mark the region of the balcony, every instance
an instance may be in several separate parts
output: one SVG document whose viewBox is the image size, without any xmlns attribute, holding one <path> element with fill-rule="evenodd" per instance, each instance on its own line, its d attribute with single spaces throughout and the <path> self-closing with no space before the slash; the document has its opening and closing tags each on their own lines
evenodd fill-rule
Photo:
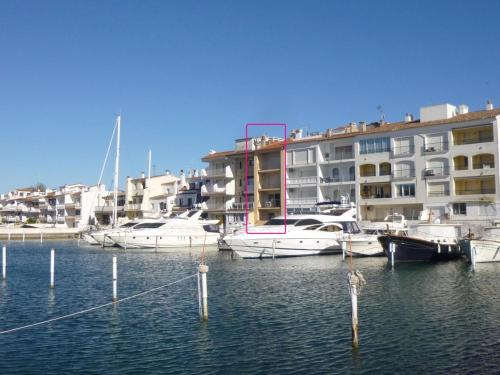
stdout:
<svg viewBox="0 0 500 375">
<path fill-rule="evenodd" d="M 201 195 L 204 196 L 222 196 L 226 194 L 226 188 L 224 187 L 219 187 L 216 185 L 209 184 L 207 185 L 203 185 L 201 188 Z"/>
<path fill-rule="evenodd" d="M 493 131 L 493 127 L 490 123 L 490 125 L 465 128 L 460 128 L 452 130 L 453 136 L 453 145 L 467 145 L 472 144 L 492 142 L 494 141 Z"/>
<path fill-rule="evenodd" d="M 289 178 L 287 181 L 287 185 L 291 186 L 302 185 L 315 185 L 319 179 L 315 176 L 310 176 L 312 177 L 307 177 Z"/>
<path fill-rule="evenodd" d="M 228 209 L 228 211 L 240 211 L 244 212 L 247 211 L 246 207 L 246 203 L 232 203 L 232 204 Z M 250 211 L 254 209 L 254 202 L 248 202 L 248 211 Z"/>
<path fill-rule="evenodd" d="M 262 201 L 261 203 L 261 207 L 258 208 L 260 209 L 274 209 L 279 208 L 281 207 L 281 203 L 279 200 L 275 199 L 274 200 L 270 200 Z"/>
<path fill-rule="evenodd" d="M 392 174 L 393 181 L 394 180 L 399 180 L 406 179 L 410 179 L 415 177 L 415 169 L 404 169 L 400 170 L 395 170 Z"/>
<path fill-rule="evenodd" d="M 316 204 L 317 202 L 317 198 L 315 197 L 303 197 L 301 198 L 291 198 L 287 199 L 287 205 L 292 207 L 299 206 L 311 206 Z"/>
<path fill-rule="evenodd" d="M 208 178 L 231 178 L 234 176 L 233 175 L 230 168 L 229 167 L 219 168 L 221 167 L 217 168 L 208 168 L 206 169 L 206 173 Z"/>
<path fill-rule="evenodd" d="M 132 196 L 143 196 L 144 194 L 144 189 L 142 188 L 140 189 L 136 189 L 132 194 Z"/>
<path fill-rule="evenodd" d="M 444 190 L 446 191 L 429 191 L 428 193 L 428 197 L 439 197 L 448 196 L 450 195 L 450 191 L 448 190 Z"/>
<path fill-rule="evenodd" d="M 424 147 L 422 149 L 422 153 L 425 154 L 430 154 L 447 152 L 449 150 L 448 143 L 447 141 L 443 142 L 438 142 L 426 143 Z"/>
<path fill-rule="evenodd" d="M 66 209 L 79 209 L 81 206 L 80 202 L 66 202 L 68 203 L 64 203 L 66 204 L 64 205 Z"/>
<path fill-rule="evenodd" d="M 112 213 L 113 211 L 113 206 L 111 205 L 106 205 L 104 206 L 96 206 L 95 208 L 95 212 L 98 213 Z M 123 212 L 124 210 L 124 206 L 118 206 L 117 208 L 117 212 Z"/>
<path fill-rule="evenodd" d="M 395 157 L 413 155 L 414 153 L 414 145 L 407 145 L 403 146 L 395 146 L 392 150 L 392 156 Z"/>
<path fill-rule="evenodd" d="M 141 204 L 126 204 L 125 207 L 125 211 L 140 211 L 141 209 Z"/>
<path fill-rule="evenodd" d="M 495 194 L 495 188 L 491 187 L 492 188 L 486 188 L 470 189 L 466 189 L 456 188 L 455 191 L 455 195 L 472 195 L 491 194 Z"/>
<path fill-rule="evenodd" d="M 355 176 L 353 175 L 349 175 L 345 176 L 334 176 L 324 177 L 320 177 L 320 183 L 323 184 L 338 183 L 347 182 L 351 182 L 355 181 Z"/>
<path fill-rule="evenodd" d="M 449 167 L 447 166 L 443 166 L 445 167 L 439 167 L 427 168 L 423 170 L 423 178 L 444 177 L 446 177 L 450 175 Z"/>
</svg>

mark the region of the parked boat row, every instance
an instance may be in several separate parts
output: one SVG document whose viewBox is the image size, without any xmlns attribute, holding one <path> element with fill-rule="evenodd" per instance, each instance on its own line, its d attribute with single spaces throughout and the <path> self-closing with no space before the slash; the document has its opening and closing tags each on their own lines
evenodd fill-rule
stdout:
<svg viewBox="0 0 500 375">
<path fill-rule="evenodd" d="M 154 219 L 145 219 L 129 222 L 119 227 L 107 230 L 102 230 L 88 233 L 86 238 L 90 244 L 95 244 L 103 246 L 119 246 L 123 248 L 156 248 L 179 247 L 192 247 L 217 244 L 220 235 L 218 227 L 218 220 L 206 220 L 201 218 L 203 211 L 196 208 L 195 210 L 187 211 L 175 217 Z"/>
</svg>

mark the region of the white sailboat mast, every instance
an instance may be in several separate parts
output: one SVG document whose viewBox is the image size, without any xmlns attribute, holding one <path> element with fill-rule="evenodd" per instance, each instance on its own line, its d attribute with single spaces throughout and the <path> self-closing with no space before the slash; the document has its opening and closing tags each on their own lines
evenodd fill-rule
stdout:
<svg viewBox="0 0 500 375">
<path fill-rule="evenodd" d="M 121 119 L 121 115 L 118 115 L 116 121 L 117 134 L 116 145 L 115 171 L 114 172 L 114 193 L 113 216 L 113 226 L 116 226 L 117 222 L 118 197 L 119 175 L 119 168 L 120 146 L 120 137 Z"/>
<path fill-rule="evenodd" d="M 150 186 L 151 172 L 151 168 L 152 156 L 151 149 L 149 149 L 148 158 L 148 180 L 147 184 L 148 188 Z"/>
</svg>

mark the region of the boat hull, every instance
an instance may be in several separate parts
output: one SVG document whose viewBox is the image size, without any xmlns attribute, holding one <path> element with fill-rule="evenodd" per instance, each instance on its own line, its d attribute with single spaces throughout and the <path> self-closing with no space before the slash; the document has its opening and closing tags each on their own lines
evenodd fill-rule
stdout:
<svg viewBox="0 0 500 375">
<path fill-rule="evenodd" d="M 345 244 L 346 254 L 352 253 L 353 256 L 358 257 L 384 256 L 384 251 L 382 246 L 378 240 L 376 236 L 373 237 L 359 238 L 360 239 L 354 238 L 350 240 L 344 240 Z"/>
<path fill-rule="evenodd" d="M 465 255 L 470 262 L 481 263 L 496 262 L 500 262 L 500 241 L 490 240 L 485 239 L 483 240 L 465 240 L 461 242 L 461 246 Z"/>
<path fill-rule="evenodd" d="M 394 262 L 416 261 L 436 261 L 457 259 L 462 255 L 457 244 L 443 244 L 413 237 L 390 235 L 378 236 L 378 239 L 383 248 L 385 254 L 390 261 L 392 259 L 392 255 L 390 251 L 390 243 L 395 243 Z"/>
<path fill-rule="evenodd" d="M 235 238 L 224 240 L 237 255 L 244 259 L 257 258 L 289 257 L 302 256 L 340 254 L 342 250 L 339 241 L 335 239 L 310 238 L 306 239 L 284 239 L 276 240 L 277 239 L 256 238 L 248 239 Z"/>
<path fill-rule="evenodd" d="M 193 234 L 189 235 L 185 234 L 161 234 L 155 235 L 135 233 L 129 233 L 125 234 L 111 235 L 110 239 L 114 241 L 117 245 L 123 248 L 165 248 L 188 247 L 200 247 L 204 246 L 217 245 L 220 235 L 216 233 L 199 234 Z"/>
</svg>

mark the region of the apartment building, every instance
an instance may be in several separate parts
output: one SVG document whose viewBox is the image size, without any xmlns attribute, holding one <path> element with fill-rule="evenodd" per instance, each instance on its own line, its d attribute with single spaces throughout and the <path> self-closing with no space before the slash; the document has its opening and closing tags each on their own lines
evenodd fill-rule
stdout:
<svg viewBox="0 0 500 375">
<path fill-rule="evenodd" d="M 113 218 L 114 196 L 114 192 L 105 192 L 101 194 L 101 199 L 99 200 L 100 204 L 95 207 L 95 224 L 104 225 L 108 225 L 112 224 Z M 126 195 L 124 191 L 118 191 L 117 196 L 117 216 L 119 220 L 125 217 L 125 208 Z"/>
<path fill-rule="evenodd" d="M 175 204 L 175 198 L 178 192 L 180 179 L 167 171 L 166 174 L 148 177 L 145 177 L 143 172 L 139 178 L 127 177 L 125 197 L 126 201 L 125 209 L 126 217 L 130 219 L 149 217 L 157 217 L 161 214 L 171 212 Z"/>
<path fill-rule="evenodd" d="M 330 129 L 322 135 L 302 138 L 300 130 L 293 132 L 287 144 L 287 205 L 289 212 L 306 211 L 312 209 L 316 202 L 345 199 L 356 202 L 360 220 L 381 220 L 388 214 L 394 212 L 402 213 L 410 219 L 462 221 L 466 216 L 468 221 L 487 221 L 500 214 L 499 180 L 497 167 L 499 150 L 498 123 L 500 113 L 489 102 L 485 110 L 470 112 L 466 105 L 456 106 L 445 104 L 420 108 L 420 120 L 415 120 L 408 113 L 403 121 L 394 123 L 383 122 L 351 124 L 340 129 Z"/>
<path fill-rule="evenodd" d="M 31 222 L 52 224 L 70 228 L 77 227 L 81 228 L 95 223 L 95 208 L 101 201 L 101 196 L 105 191 L 104 184 L 99 187 L 95 186 L 88 186 L 80 184 L 72 184 L 63 186 L 56 190 L 37 191 L 33 188 L 17 189 L 1 196 L 0 199 L 2 222 L 7 223 L 22 223 Z"/>
<path fill-rule="evenodd" d="M 256 138 L 242 139 L 235 140 L 235 150 L 220 152 L 212 151 L 201 159 L 209 164 L 205 171 L 207 183 L 202 189 L 202 196 L 208 198 L 204 204 L 204 209 L 208 212 L 208 217 L 218 219 L 227 227 L 244 224 L 245 220 L 246 205 L 248 200 L 248 217 L 249 225 L 267 220 L 271 217 L 282 214 L 284 206 L 284 185 L 285 171 L 283 167 L 285 156 L 281 138 L 263 136 Z M 248 157 L 245 151 L 248 147 Z"/>
<path fill-rule="evenodd" d="M 175 197 L 174 205 L 172 209 L 173 213 L 179 213 L 193 208 L 201 204 L 209 198 L 201 195 L 202 186 L 206 184 L 205 172 L 195 169 L 191 169 L 185 176 L 182 169 L 180 173 L 180 177 L 179 188 Z"/>
</svg>

